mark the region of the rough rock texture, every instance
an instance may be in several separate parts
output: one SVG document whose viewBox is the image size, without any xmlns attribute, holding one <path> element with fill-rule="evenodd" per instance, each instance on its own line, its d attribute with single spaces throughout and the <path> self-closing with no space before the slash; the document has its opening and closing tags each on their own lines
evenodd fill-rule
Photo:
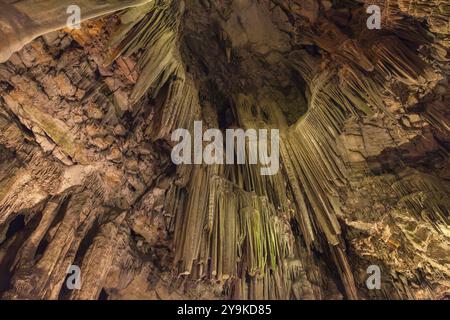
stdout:
<svg viewBox="0 0 450 320">
<path fill-rule="evenodd" d="M 343 1 L 286 0 L 162 1 L 156 5 L 151 1 L 139 1 L 147 4 L 83 23 L 81 30 L 56 30 L 34 40 L 0 66 L 0 292 L 3 299 L 446 299 L 450 289 L 449 168 L 449 63 L 450 9 L 447 1 Z M 170 159 L 172 130 L 192 127 L 194 120 L 203 120 L 208 128 L 278 128 L 281 136 L 281 169 L 277 175 L 264 177 L 255 165 L 174 166 Z M 368 30 L 366 6 L 375 3 L 382 7 L 382 30 Z M 366 269 L 377 264 L 383 273 L 381 290 L 368 290 Z M 67 270 L 72 264 L 81 267 L 81 290 L 69 290 L 66 285 Z"/>
</svg>

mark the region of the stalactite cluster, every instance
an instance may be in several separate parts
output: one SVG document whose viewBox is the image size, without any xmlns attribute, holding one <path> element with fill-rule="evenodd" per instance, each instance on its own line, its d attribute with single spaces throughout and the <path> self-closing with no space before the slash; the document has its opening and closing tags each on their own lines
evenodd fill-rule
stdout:
<svg viewBox="0 0 450 320">
<path fill-rule="evenodd" d="M 387 298 L 401 299 L 449 297 L 450 279 L 448 128 L 450 5 L 445 1 L 331 1 L 307 0 L 225 1 L 207 0 L 192 2 L 177 0 L 108 2 L 102 6 L 93 1 L 86 5 L 86 20 L 107 13 L 102 19 L 84 22 L 82 30 L 56 31 L 61 25 L 47 26 L 41 12 L 55 1 L 40 1 L 33 16 L 27 0 L 15 2 L 2 1 L 0 5 L 20 12 L 43 27 L 31 36 L 0 42 L 0 59 L 10 59 L 0 66 L 0 251 L 0 289 L 4 298 L 97 299 L 103 291 L 112 298 L 137 297 L 129 292 L 140 292 L 138 298 L 331 299 Z M 280 170 L 273 176 L 260 175 L 260 165 L 246 164 L 176 165 L 170 164 L 171 133 L 178 128 L 192 129 L 200 119 L 209 128 L 278 129 L 280 133 Z M 371 291 L 365 286 L 365 269 L 374 263 L 383 269 L 383 290 Z M 65 288 L 66 270 L 72 263 L 80 266 L 84 281 L 82 290 L 71 292 Z M 382 13 L 381 30 L 367 29 L 367 5 L 378 4 Z M 11 54 L 42 34 L 21 51 Z M 0 36 L 6 28 L 0 19 Z"/>
</svg>

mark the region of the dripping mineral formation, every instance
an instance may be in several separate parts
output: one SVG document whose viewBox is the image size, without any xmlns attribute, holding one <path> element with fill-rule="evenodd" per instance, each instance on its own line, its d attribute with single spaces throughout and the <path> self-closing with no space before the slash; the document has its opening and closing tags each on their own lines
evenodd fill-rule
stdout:
<svg viewBox="0 0 450 320">
<path fill-rule="evenodd" d="M 73 0 L 0 0 L 0 297 L 6 299 L 448 299 L 450 290 L 449 166 L 450 128 L 450 3 L 446 0 L 204 0 L 198 1 L 164 0 L 76 1 L 80 9 L 81 29 L 67 28 L 67 10 Z M 175 142 L 170 138 L 177 129 L 193 130 L 197 120 L 207 129 L 279 130 L 279 170 L 273 175 L 261 175 L 261 165 L 243 161 L 232 164 L 174 164 L 170 158 Z M 368 28 L 368 19 L 377 19 L 368 12 L 369 5 L 379 7 L 381 28 Z M 79 290 L 67 285 L 70 278 L 81 279 Z"/>
</svg>

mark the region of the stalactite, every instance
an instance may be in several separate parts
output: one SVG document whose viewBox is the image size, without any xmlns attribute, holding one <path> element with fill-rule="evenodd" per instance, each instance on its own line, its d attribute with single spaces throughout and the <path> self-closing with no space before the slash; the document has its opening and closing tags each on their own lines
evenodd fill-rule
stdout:
<svg viewBox="0 0 450 320">
<path fill-rule="evenodd" d="M 139 58 L 137 66 L 141 74 L 134 88 L 130 102 L 135 103 L 150 91 L 153 97 L 157 96 L 163 87 L 167 87 L 163 103 L 159 107 L 158 113 L 154 125 L 150 127 L 147 133 L 154 140 L 168 137 L 175 128 L 191 128 L 194 121 L 199 118 L 199 109 L 198 94 L 191 80 L 185 71 L 178 48 L 178 34 L 182 5 L 178 6 L 171 1 L 164 1 L 158 4 L 152 3 L 129 10 L 122 15 L 122 27 L 113 38 L 111 42 L 112 51 L 104 64 L 109 64 L 120 56 L 130 56 L 143 48 L 143 52 Z"/>
<path fill-rule="evenodd" d="M 364 2 L 368 5 L 379 5 L 383 11 L 383 20 L 388 26 L 392 26 L 402 19 L 400 14 L 412 16 L 417 18 L 426 19 L 428 22 L 430 27 L 430 31 L 438 34 L 449 35 L 450 33 L 450 9 L 448 3 L 444 0 L 431 1 L 423 0 L 385 0 L 369 1 L 365 0 Z"/>
<path fill-rule="evenodd" d="M 290 277 L 288 272 L 284 273 L 281 270 L 285 258 L 293 257 L 293 240 L 286 231 L 287 225 L 275 208 L 265 196 L 259 196 L 253 192 L 244 191 L 241 187 L 217 175 L 219 169 L 198 168 L 193 171 L 193 176 L 187 188 L 190 195 L 184 216 L 177 217 L 176 236 L 175 246 L 177 250 L 176 264 L 183 275 L 195 275 L 199 278 L 207 277 L 216 279 L 220 281 L 245 281 L 246 277 L 241 274 L 248 275 L 256 281 L 263 278 L 268 281 L 272 270 L 279 273 L 285 281 Z M 210 186 L 201 193 L 194 193 L 201 186 Z M 272 286 L 281 285 L 276 281 Z M 282 293 L 287 297 L 287 292 Z"/>
<path fill-rule="evenodd" d="M 449 191 L 441 181 L 435 177 L 418 172 L 408 171 L 398 181 L 393 183 L 392 187 L 398 195 L 400 199 L 400 204 L 417 216 L 428 221 L 437 228 L 442 230 L 443 234 L 447 232 L 449 223 L 450 203 L 447 196 Z"/>
</svg>

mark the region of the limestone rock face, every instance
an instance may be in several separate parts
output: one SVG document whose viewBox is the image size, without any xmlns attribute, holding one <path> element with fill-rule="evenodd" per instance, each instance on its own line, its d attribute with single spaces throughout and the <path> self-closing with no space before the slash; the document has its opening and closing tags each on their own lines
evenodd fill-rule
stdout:
<svg viewBox="0 0 450 320">
<path fill-rule="evenodd" d="M 4 299 L 447 299 L 450 293 L 449 163 L 450 39 L 450 7 L 447 1 L 405 1 L 247 0 L 82 1 L 85 14 L 81 29 L 63 29 L 65 20 L 48 22 L 46 10 L 64 11 L 65 1 L 48 0 L 33 9 L 29 0 L 11 1 L 0 1 L 0 21 L 0 96 L 0 297 Z M 279 129 L 280 168 L 275 175 L 260 175 L 260 165 L 250 164 L 176 165 L 171 161 L 172 134 L 177 128 L 193 129 L 195 121 L 203 121 L 204 129 Z M 381 30 L 367 28 L 367 6 L 377 5 L 381 13 Z M 380 289 L 371 290 L 366 282 L 374 265 L 381 271 Z M 20 31 L 16 35 L 9 29 L 15 20 Z M 82 282 L 73 288 L 73 270 Z"/>
</svg>

